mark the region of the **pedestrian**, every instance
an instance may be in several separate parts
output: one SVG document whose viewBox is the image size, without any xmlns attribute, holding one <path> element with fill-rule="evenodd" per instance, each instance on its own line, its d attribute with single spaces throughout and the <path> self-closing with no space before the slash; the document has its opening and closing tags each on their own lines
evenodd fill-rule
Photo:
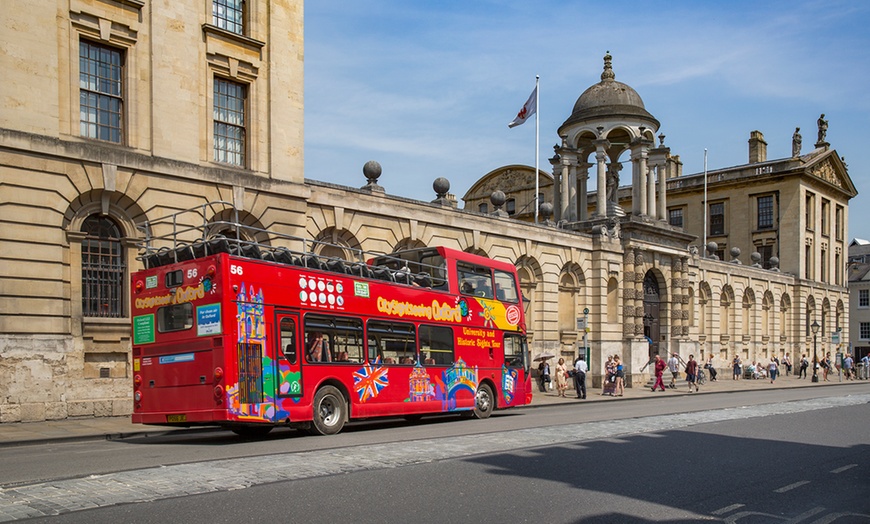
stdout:
<svg viewBox="0 0 870 524">
<path fill-rule="evenodd" d="M 712 381 L 717 381 L 717 371 L 715 367 L 714 359 L 714 355 L 711 353 L 708 360 L 704 367 L 708 370 Z"/>
<path fill-rule="evenodd" d="M 739 380 L 741 376 L 742 372 L 742 363 L 740 357 L 737 355 L 735 355 L 732 361 L 733 373 L 732 380 Z"/>
<path fill-rule="evenodd" d="M 624 393 L 624 382 L 625 376 L 624 367 L 619 356 L 617 354 L 614 358 L 616 380 L 615 381 L 615 389 L 614 393 L 616 397 L 617 396 L 622 397 Z"/>
<path fill-rule="evenodd" d="M 687 384 L 688 382 L 689 392 L 691 393 L 694 386 L 696 392 L 700 390 L 697 381 L 698 363 L 694 360 L 694 356 L 690 354 L 688 362 L 687 361 L 685 369 Z"/>
<path fill-rule="evenodd" d="M 776 357 L 773 357 L 768 365 L 768 375 L 770 379 L 770 383 L 773 384 L 776 379 L 779 367 L 776 361 Z"/>
<path fill-rule="evenodd" d="M 585 361 L 585 355 L 580 355 L 575 363 L 575 376 L 574 374 L 575 387 L 578 399 L 586 399 L 586 376 L 588 369 L 587 363 Z"/>
<path fill-rule="evenodd" d="M 828 376 L 831 369 L 830 353 L 827 353 L 823 358 L 820 364 L 822 368 L 823 372 L 823 381 L 829 381 Z"/>
<path fill-rule="evenodd" d="M 782 361 L 782 365 L 784 366 L 785 370 L 785 376 L 787 376 L 791 375 L 792 369 L 792 364 L 790 359 L 789 354 L 785 354 L 785 355 Z"/>
<path fill-rule="evenodd" d="M 844 375 L 847 380 L 851 380 L 852 376 L 852 372 L 854 361 L 850 353 L 847 353 L 843 361 L 843 365 Z"/>
<path fill-rule="evenodd" d="M 602 395 L 614 396 L 616 384 L 616 371 L 613 356 L 608 356 L 605 366 L 605 371 Z"/>
<path fill-rule="evenodd" d="M 663 381 L 663 373 L 667 366 L 664 360 L 663 361 L 657 353 L 654 357 L 654 366 L 655 382 L 652 388 L 653 393 L 660 387 L 661 391 L 665 391 L 665 387 Z"/>
<path fill-rule="evenodd" d="M 679 377 L 679 361 L 677 353 L 672 353 L 671 357 L 667 360 L 667 367 L 671 374 L 671 379 L 668 388 L 672 389 L 676 389 L 676 382 Z"/>
<path fill-rule="evenodd" d="M 799 378 L 807 378 L 807 370 L 809 363 L 807 356 L 804 354 L 801 358 L 800 363 L 799 374 Z"/>
<path fill-rule="evenodd" d="M 547 391 L 547 385 L 550 381 L 550 370 L 549 365 L 546 360 L 541 360 L 541 361 L 538 367 L 539 373 L 539 389 L 542 393 Z"/>
<path fill-rule="evenodd" d="M 555 377 L 556 388 L 559 397 L 566 397 L 565 393 L 568 387 L 568 372 L 564 358 L 560 358 L 557 363 Z"/>
<path fill-rule="evenodd" d="M 870 351 L 862 357 L 861 361 L 863 365 L 862 372 L 862 376 L 864 380 L 870 378 Z"/>
</svg>

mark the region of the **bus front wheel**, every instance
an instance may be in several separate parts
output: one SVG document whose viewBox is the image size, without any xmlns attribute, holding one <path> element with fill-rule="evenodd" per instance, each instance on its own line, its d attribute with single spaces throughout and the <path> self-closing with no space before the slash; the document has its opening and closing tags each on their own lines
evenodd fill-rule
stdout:
<svg viewBox="0 0 870 524">
<path fill-rule="evenodd" d="M 476 392 L 475 399 L 474 417 L 478 419 L 487 419 L 492 413 L 495 406 L 495 398 L 492 390 L 490 386 L 486 384 L 481 384 Z"/>
<path fill-rule="evenodd" d="M 331 435 L 336 434 L 342 430 L 347 418 L 347 408 L 345 400 L 339 390 L 332 386 L 325 386 L 318 390 L 315 396 L 313 406 L 313 421 L 312 428 L 317 434 L 324 435 Z"/>
</svg>

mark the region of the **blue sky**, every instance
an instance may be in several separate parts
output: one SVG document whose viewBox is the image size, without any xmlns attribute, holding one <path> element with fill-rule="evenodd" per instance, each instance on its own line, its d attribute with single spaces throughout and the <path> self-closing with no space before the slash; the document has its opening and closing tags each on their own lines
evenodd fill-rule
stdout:
<svg viewBox="0 0 870 524">
<path fill-rule="evenodd" d="M 760 129 L 768 143 L 768 159 L 789 157 L 794 127 L 801 127 L 804 153 L 817 141 L 816 120 L 824 112 L 829 123 L 827 139 L 845 160 L 860 195 L 850 202 L 849 238 L 870 238 L 870 160 L 866 155 L 870 103 L 870 2 L 857 1 L 601 2 L 559 0 L 513 1 L 477 0 L 311 0 L 305 3 L 305 177 L 359 188 L 365 184 L 361 166 L 370 159 L 380 162 L 384 171 L 379 181 L 388 194 L 427 201 L 434 199 L 432 180 L 443 175 L 459 200 L 477 179 L 494 169 L 509 164 L 535 165 L 535 121 L 511 129 L 507 127 L 534 87 L 535 75 L 540 75 L 540 167 L 548 171 L 557 129 L 568 117 L 579 94 L 600 80 L 604 52 L 611 51 L 616 79 L 633 87 L 641 96 L 647 110 L 661 122 L 666 145 L 684 161 L 684 174 L 702 172 L 705 147 L 709 170 L 748 163 L 749 132 Z"/>
</svg>

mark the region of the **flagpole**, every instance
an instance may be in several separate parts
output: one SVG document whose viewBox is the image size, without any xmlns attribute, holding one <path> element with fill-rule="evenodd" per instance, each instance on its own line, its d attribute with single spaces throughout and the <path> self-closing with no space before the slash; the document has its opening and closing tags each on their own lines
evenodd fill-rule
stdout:
<svg viewBox="0 0 870 524">
<path fill-rule="evenodd" d="M 536 94 L 536 109 L 535 113 L 536 117 L 535 167 L 535 178 L 536 182 L 534 200 L 535 198 L 535 224 L 539 224 L 539 211 L 540 205 L 539 196 L 540 192 L 539 187 L 539 118 L 540 108 L 539 99 L 540 95 L 539 86 L 539 75 L 536 75 L 536 86 L 535 90 Z"/>
</svg>

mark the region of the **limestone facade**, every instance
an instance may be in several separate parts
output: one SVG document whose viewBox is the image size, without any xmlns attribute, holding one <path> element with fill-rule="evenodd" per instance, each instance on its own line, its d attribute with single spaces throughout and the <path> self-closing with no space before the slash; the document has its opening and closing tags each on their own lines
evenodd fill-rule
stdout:
<svg viewBox="0 0 870 524">
<path fill-rule="evenodd" d="M 349 259 L 352 249 L 387 252 L 404 247 L 443 245 L 509 261 L 517 266 L 526 303 L 528 333 L 533 354 L 548 350 L 572 359 L 588 342 L 593 376 L 600 377 L 606 355 L 621 354 L 633 385 L 647 381 L 651 352 L 713 353 L 721 363 L 736 352 L 748 360 L 806 351 L 811 341 L 804 326 L 818 312 L 847 328 L 848 296 L 844 283 L 800 274 L 801 262 L 783 261 L 783 272 L 706 258 L 692 229 L 668 225 L 663 210 L 672 205 L 694 205 L 682 181 L 667 175 L 678 161 L 652 142 L 659 123 L 631 98 L 623 110 L 606 112 L 608 85 L 579 102 L 561 130 L 554 175 L 540 187 L 554 212 L 539 224 L 528 221 L 531 167 L 496 168 L 460 210 L 442 201 L 420 202 L 387 193 L 392 172 L 357 189 L 303 178 L 302 0 L 219 2 L 242 7 L 240 13 L 214 15 L 212 1 L 71 0 L 36 3 L 15 0 L 2 14 L 2 39 L 9 44 L 0 58 L 5 77 L 0 89 L 3 118 L 0 128 L 0 258 L 0 423 L 126 414 L 131 410 L 129 274 L 141 266 L 135 245 L 154 233 L 137 227 L 145 221 L 214 201 L 231 202 L 246 224 L 288 235 L 328 241 Z M 825 241 L 821 223 L 818 237 L 801 224 L 802 200 L 791 193 L 813 187 L 817 196 L 843 208 L 842 225 L 846 226 L 849 192 L 832 190 L 826 167 L 819 176 L 795 171 L 788 199 L 780 200 L 780 246 L 797 238 Z M 632 187 L 615 187 L 599 207 L 595 193 L 584 190 L 584 168 L 603 181 L 618 171 L 619 155 L 627 151 L 632 161 Z M 517 187 L 524 193 L 515 199 L 517 219 L 477 207 L 502 172 L 520 181 L 502 189 L 509 200 Z M 834 154 L 822 151 L 806 160 L 805 169 L 826 161 L 843 185 L 849 182 L 845 167 Z M 729 224 L 728 247 L 756 242 Z M 222 211 L 204 207 L 203 220 L 224 220 Z M 653 181 L 656 173 L 667 178 L 667 191 Z M 585 150 L 596 156 L 593 163 L 580 157 Z M 582 317 L 590 332 L 577 327 Z M 45 27 L 57 31 L 46 39 Z"/>
</svg>

